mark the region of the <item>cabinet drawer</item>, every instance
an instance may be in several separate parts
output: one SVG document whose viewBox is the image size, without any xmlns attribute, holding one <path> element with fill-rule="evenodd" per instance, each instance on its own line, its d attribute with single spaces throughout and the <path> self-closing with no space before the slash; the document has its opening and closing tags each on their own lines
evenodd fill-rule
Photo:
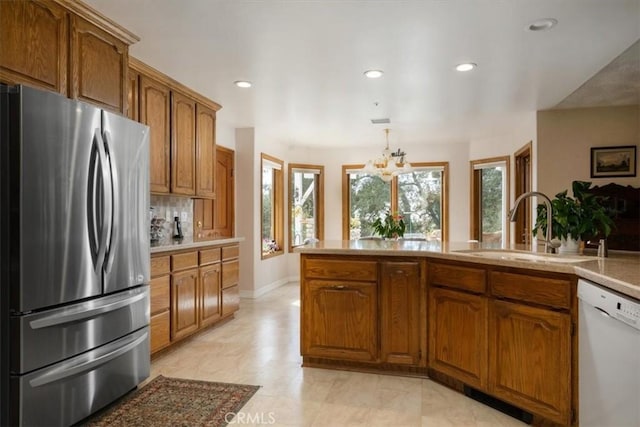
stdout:
<svg viewBox="0 0 640 427">
<path fill-rule="evenodd" d="M 433 263 L 428 265 L 429 278 L 429 282 L 433 284 L 464 290 L 476 293 L 484 293 L 486 289 L 486 271 L 481 268 L 477 268 L 445 264 Z"/>
<path fill-rule="evenodd" d="M 198 267 L 198 252 L 190 252 L 186 253 L 171 255 L 171 259 L 172 271 L 177 271 L 192 268 Z"/>
<path fill-rule="evenodd" d="M 170 275 L 153 278 L 150 282 L 150 311 L 151 315 L 169 309 L 170 303 Z"/>
<path fill-rule="evenodd" d="M 168 255 L 162 256 L 152 257 L 150 263 L 151 273 L 151 277 L 159 276 L 170 273 L 170 256 Z"/>
<path fill-rule="evenodd" d="M 222 290 L 222 316 L 225 317 L 232 314 L 239 309 L 239 303 L 240 299 L 239 294 L 239 287 L 236 285 Z"/>
<path fill-rule="evenodd" d="M 239 256 L 239 247 L 238 245 L 234 245 L 232 246 L 222 247 L 222 259 L 224 260 L 234 258 L 238 258 Z"/>
<path fill-rule="evenodd" d="M 223 262 L 222 269 L 222 289 L 227 288 L 234 285 L 237 285 L 239 280 L 239 260 Z"/>
<path fill-rule="evenodd" d="M 221 257 L 221 252 L 220 248 L 213 248 L 215 249 L 199 250 L 199 261 L 201 266 L 209 264 L 220 261 Z"/>
<path fill-rule="evenodd" d="M 571 281 L 567 279 L 558 279 L 533 276 L 522 274 L 493 271 L 490 276 L 490 282 L 491 292 L 494 296 L 541 304 L 553 307 L 569 309 L 571 301 Z"/>
<path fill-rule="evenodd" d="M 377 281 L 377 262 L 371 261 L 332 260 L 307 258 L 303 260 L 303 273 L 306 278 L 336 279 L 360 281 Z"/>
<path fill-rule="evenodd" d="M 153 353 L 169 345 L 170 343 L 170 311 L 165 311 L 165 312 L 152 316 L 150 320 L 150 328 L 151 334 L 150 351 Z"/>
</svg>

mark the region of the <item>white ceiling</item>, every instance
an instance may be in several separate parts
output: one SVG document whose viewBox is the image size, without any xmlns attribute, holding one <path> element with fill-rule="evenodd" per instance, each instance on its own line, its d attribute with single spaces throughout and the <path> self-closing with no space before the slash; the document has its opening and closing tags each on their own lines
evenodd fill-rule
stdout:
<svg viewBox="0 0 640 427">
<path fill-rule="evenodd" d="M 490 137 L 492 130 L 504 124 L 515 114 L 551 108 L 568 96 L 640 38 L 640 0 L 256 0 L 86 0 L 90 5 L 138 35 L 142 40 L 131 47 L 131 54 L 222 105 L 217 122 L 229 127 L 254 127 L 261 137 L 294 146 L 370 146 L 373 140 L 377 149 L 384 139 L 381 125 L 372 125 L 369 119 L 390 117 L 393 139 L 404 144 L 455 142 Z M 545 32 L 524 31 L 530 22 L 547 17 L 558 19 L 557 27 Z M 469 73 L 455 72 L 454 65 L 468 61 L 477 63 L 479 68 Z M 374 81 L 364 77 L 363 72 L 369 69 L 384 69 L 384 76 Z M 250 80 L 255 84 L 250 90 L 234 87 L 234 80 Z"/>
</svg>

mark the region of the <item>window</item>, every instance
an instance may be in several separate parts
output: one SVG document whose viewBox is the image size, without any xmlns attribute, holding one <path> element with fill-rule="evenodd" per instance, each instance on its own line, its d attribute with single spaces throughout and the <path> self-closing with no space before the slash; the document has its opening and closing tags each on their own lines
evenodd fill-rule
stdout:
<svg viewBox="0 0 640 427">
<path fill-rule="evenodd" d="M 283 192 L 284 188 L 283 167 L 283 161 L 263 153 L 261 155 L 261 187 L 262 191 L 261 204 L 261 236 L 262 258 L 263 259 L 282 254 L 284 242 L 284 207 Z"/>
<path fill-rule="evenodd" d="M 509 242 L 507 213 L 508 209 L 508 200 L 509 166 L 510 159 L 509 156 L 471 161 L 471 240 L 499 243 L 501 246 Z"/>
<path fill-rule="evenodd" d="M 403 216 L 406 224 L 405 239 L 414 238 L 446 241 L 448 236 L 447 229 L 447 200 L 448 162 L 436 163 L 412 163 L 412 172 L 399 174 L 386 184 L 379 176 L 362 173 L 360 165 L 343 165 L 343 239 L 351 239 L 365 238 L 373 235 L 372 223 L 387 211 L 396 212 Z"/>
<path fill-rule="evenodd" d="M 296 246 L 301 245 L 311 239 L 323 240 L 324 234 L 324 208 L 323 193 L 324 167 L 315 165 L 289 164 L 288 170 L 289 182 L 289 250 Z"/>
</svg>

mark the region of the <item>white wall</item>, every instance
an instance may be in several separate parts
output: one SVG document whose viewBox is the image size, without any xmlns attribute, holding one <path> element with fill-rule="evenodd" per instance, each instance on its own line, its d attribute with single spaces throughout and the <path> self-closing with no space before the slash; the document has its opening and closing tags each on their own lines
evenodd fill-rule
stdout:
<svg viewBox="0 0 640 427">
<path fill-rule="evenodd" d="M 291 280 L 288 267 L 289 258 L 286 254 L 266 259 L 261 259 L 261 186 L 261 152 L 283 160 L 287 159 L 287 148 L 279 143 L 264 144 L 259 135 L 253 128 L 236 129 L 234 140 L 236 151 L 236 198 L 237 202 L 236 217 L 237 235 L 245 239 L 240 245 L 241 255 L 243 259 L 239 279 L 240 293 L 242 297 L 255 298 Z M 285 202 L 287 199 L 286 162 L 284 172 L 285 185 L 284 190 Z M 285 220 L 285 248 L 288 237 Z"/>
<path fill-rule="evenodd" d="M 216 120 L 216 145 L 223 146 L 230 149 L 235 150 L 236 144 L 236 129 L 232 127 L 227 125 L 222 121 L 218 119 L 220 113 L 218 113 Z"/>
<path fill-rule="evenodd" d="M 635 177 L 590 178 L 590 147 L 633 145 L 640 146 L 640 106 L 631 106 L 590 108 L 540 111 L 537 118 L 538 134 L 538 150 L 540 165 L 540 173 L 537 187 L 551 197 L 561 191 L 568 189 L 571 195 L 571 182 L 575 180 L 590 181 L 595 186 L 601 186 L 613 182 L 624 185 L 640 186 L 640 168 Z"/>
<path fill-rule="evenodd" d="M 240 255 L 242 260 L 239 275 L 239 286 L 241 294 L 253 291 L 255 282 L 255 251 L 257 240 L 254 228 L 255 205 L 254 188 L 256 188 L 255 179 L 258 169 L 256 165 L 255 154 L 254 132 L 253 128 L 235 129 L 234 143 L 235 147 L 236 175 L 235 173 L 236 195 L 236 236 L 244 237 L 244 241 L 240 242 Z"/>
<path fill-rule="evenodd" d="M 515 162 L 514 153 L 532 141 L 531 171 L 532 169 L 532 190 L 536 190 L 538 156 L 536 155 L 537 149 L 537 139 L 536 112 L 524 112 L 526 113 L 514 114 L 509 116 L 510 125 L 494 129 L 495 133 L 489 137 L 473 139 L 470 141 L 469 152 L 469 161 L 504 156 L 510 156 L 510 191 L 508 204 L 511 208 L 515 200 Z M 510 242 L 514 241 L 515 224 L 510 222 Z M 532 222 L 534 216 L 532 211 Z"/>
</svg>

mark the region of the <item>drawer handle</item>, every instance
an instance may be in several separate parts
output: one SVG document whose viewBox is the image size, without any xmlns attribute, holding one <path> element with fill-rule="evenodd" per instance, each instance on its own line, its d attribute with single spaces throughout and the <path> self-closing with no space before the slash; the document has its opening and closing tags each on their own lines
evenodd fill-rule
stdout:
<svg viewBox="0 0 640 427">
<path fill-rule="evenodd" d="M 343 285 L 336 285 L 332 287 L 335 290 L 343 290 L 347 288 Z"/>
</svg>

